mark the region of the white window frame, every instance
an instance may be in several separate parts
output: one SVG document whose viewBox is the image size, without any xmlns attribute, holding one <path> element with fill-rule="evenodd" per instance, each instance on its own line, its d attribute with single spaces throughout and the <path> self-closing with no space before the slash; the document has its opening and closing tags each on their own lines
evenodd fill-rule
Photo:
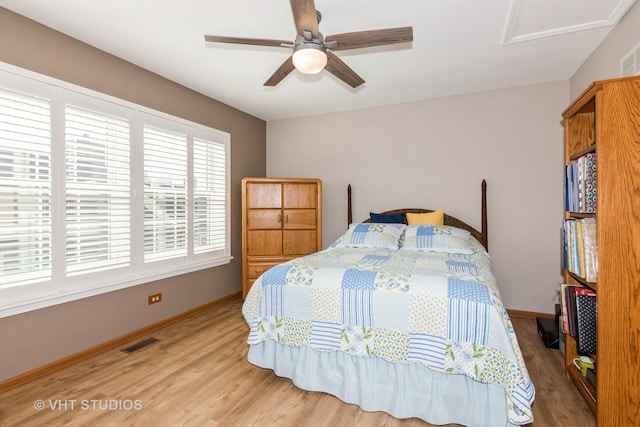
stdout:
<svg viewBox="0 0 640 427">
<path fill-rule="evenodd" d="M 227 264 L 231 261 L 230 170 L 230 134 L 158 111 L 4 63 L 0 62 L 0 85 L 16 91 L 46 97 L 51 100 L 52 110 L 52 172 L 52 242 L 53 268 L 51 280 L 43 281 L 0 289 L 0 318 L 142 284 L 191 272 Z M 115 113 L 130 120 L 131 140 L 130 162 L 131 166 L 131 241 L 143 242 L 143 217 L 134 213 L 143 211 L 143 170 L 142 123 L 146 120 L 165 126 L 173 126 L 188 133 L 189 157 L 192 157 L 192 141 L 195 136 L 223 145 L 225 152 L 225 244 L 223 250 L 193 254 L 193 201 L 189 199 L 189 248 L 187 256 L 158 262 L 144 262 L 144 248 L 140 245 L 132 245 L 130 266 L 107 271 L 76 275 L 67 275 L 65 271 L 65 232 L 64 107 L 67 102 L 78 106 L 96 109 L 103 112 L 106 105 L 111 105 Z M 189 175 L 193 176 L 190 158 Z M 194 194 L 190 183 L 189 194 Z"/>
</svg>

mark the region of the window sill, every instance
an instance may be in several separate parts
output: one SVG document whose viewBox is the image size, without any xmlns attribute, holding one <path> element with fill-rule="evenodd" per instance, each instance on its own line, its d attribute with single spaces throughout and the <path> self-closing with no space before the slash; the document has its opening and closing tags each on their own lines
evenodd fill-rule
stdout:
<svg viewBox="0 0 640 427">
<path fill-rule="evenodd" d="M 194 264 L 180 268 L 176 268 L 170 271 L 141 275 L 136 276 L 123 281 L 82 289 L 57 290 L 53 289 L 48 293 L 40 295 L 27 297 L 23 299 L 15 298 L 8 300 L 2 297 L 2 290 L 0 290 L 0 318 L 7 317 L 56 305 L 102 294 L 131 287 L 185 274 L 222 265 L 229 264 L 233 257 L 229 256 L 227 257 L 219 258 L 213 261 Z"/>
</svg>

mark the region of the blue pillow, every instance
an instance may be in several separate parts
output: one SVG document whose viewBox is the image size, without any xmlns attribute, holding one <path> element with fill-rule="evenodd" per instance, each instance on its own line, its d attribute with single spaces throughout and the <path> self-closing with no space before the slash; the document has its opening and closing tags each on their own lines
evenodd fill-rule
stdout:
<svg viewBox="0 0 640 427">
<path fill-rule="evenodd" d="M 370 222 L 375 223 L 388 223 L 405 224 L 406 215 L 405 213 L 393 214 L 381 214 L 370 212 Z"/>
</svg>

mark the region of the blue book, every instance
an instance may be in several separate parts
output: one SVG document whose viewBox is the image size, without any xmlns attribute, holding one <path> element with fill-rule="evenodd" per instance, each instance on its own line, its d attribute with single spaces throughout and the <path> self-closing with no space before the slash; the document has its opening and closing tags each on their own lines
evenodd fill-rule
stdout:
<svg viewBox="0 0 640 427">
<path fill-rule="evenodd" d="M 579 212 L 579 200 L 578 191 L 579 193 L 578 184 L 578 162 L 573 160 L 572 165 L 572 183 L 573 203 L 573 207 L 572 212 Z"/>
</svg>

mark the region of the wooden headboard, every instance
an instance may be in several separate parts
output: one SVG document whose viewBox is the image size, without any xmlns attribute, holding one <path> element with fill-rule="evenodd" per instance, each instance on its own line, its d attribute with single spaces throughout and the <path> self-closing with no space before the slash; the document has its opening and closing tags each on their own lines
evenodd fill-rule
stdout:
<svg viewBox="0 0 640 427">
<path fill-rule="evenodd" d="M 467 230 L 488 250 L 487 219 L 486 190 L 486 180 L 483 179 L 481 185 L 481 231 L 456 218 L 445 213 L 444 218 L 444 224 Z M 424 213 L 433 212 L 432 210 L 417 208 L 404 208 L 381 212 L 383 214 L 417 213 Z M 348 225 L 353 222 L 352 215 L 352 191 L 350 183 L 348 186 Z M 362 222 L 370 222 L 370 218 Z"/>
</svg>

